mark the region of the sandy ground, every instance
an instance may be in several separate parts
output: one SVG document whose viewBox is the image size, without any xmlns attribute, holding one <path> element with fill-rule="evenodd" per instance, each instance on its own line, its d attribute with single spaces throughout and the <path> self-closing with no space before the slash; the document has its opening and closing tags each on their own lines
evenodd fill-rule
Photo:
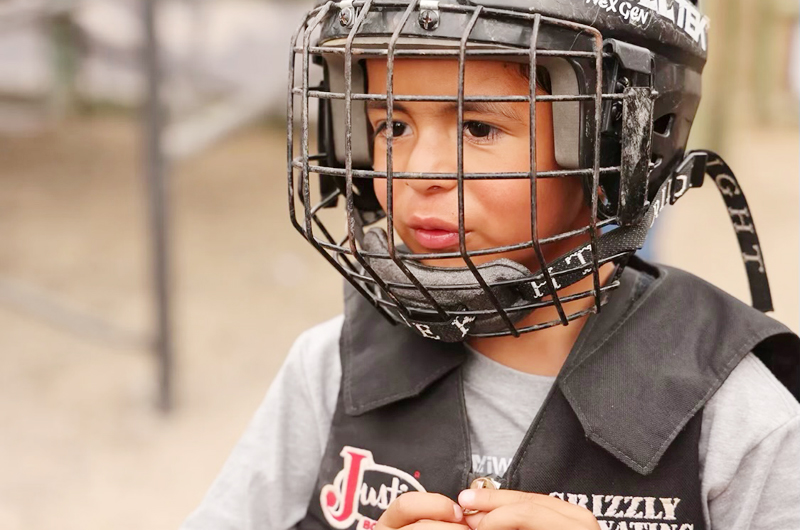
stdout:
<svg viewBox="0 0 800 530">
<path fill-rule="evenodd" d="M 306 243 L 289 229 L 285 203 L 284 150 L 281 134 L 252 129 L 179 168 L 174 175 L 174 241 L 177 351 L 177 401 L 175 413 L 165 418 L 154 411 L 155 365 L 146 349 L 87 340 L 36 319 L 17 305 L 0 304 L 0 421 L 0 529 L 174 529 L 204 492 L 261 398 L 294 337 L 305 328 L 340 312 L 340 285 Z M 136 125 L 126 120 L 102 118 L 68 126 L 42 138 L 0 142 L 3 170 L 0 179 L 0 279 L 29 295 L 44 292 L 143 335 L 149 324 L 148 265 L 144 189 L 139 179 Z"/>
<path fill-rule="evenodd" d="M 97 116 L 67 123 L 52 132 L 30 138 L 0 140 L 0 352 L 0 528 L 7 530 L 175 529 L 201 498 L 261 399 L 294 337 L 303 329 L 340 312 L 340 280 L 288 224 L 285 202 L 283 132 L 252 127 L 178 167 L 173 175 L 177 370 L 176 411 L 165 417 L 155 410 L 155 364 L 147 350 L 121 333 L 103 335 L 85 321 L 78 322 L 92 337 L 77 335 L 56 321 L 41 319 L 43 311 L 58 318 L 60 303 L 102 317 L 135 336 L 146 335 L 150 320 L 146 210 L 138 157 L 137 124 L 124 117 Z M 798 132 L 753 130 L 735 135 L 732 163 L 739 171 L 761 235 L 780 319 L 798 330 Z M 746 299 L 746 283 L 732 230 L 717 192 L 709 186 L 684 198 L 660 229 L 658 250 L 664 261 L 685 266 Z"/>
</svg>

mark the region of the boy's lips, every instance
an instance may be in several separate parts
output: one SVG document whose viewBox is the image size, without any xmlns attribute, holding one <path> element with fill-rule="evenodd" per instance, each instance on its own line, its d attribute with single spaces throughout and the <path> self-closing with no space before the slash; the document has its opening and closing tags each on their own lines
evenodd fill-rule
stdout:
<svg viewBox="0 0 800 530">
<path fill-rule="evenodd" d="M 417 242 L 426 249 L 435 250 L 441 250 L 459 246 L 459 234 L 456 232 L 451 232 L 440 230 L 412 229 L 412 231 Z"/>
<path fill-rule="evenodd" d="M 458 226 L 439 219 L 428 218 L 424 219 L 414 218 L 408 225 L 416 241 L 425 249 L 432 250 L 458 249 L 459 245 L 459 239 Z M 468 233 L 465 229 L 465 238 Z"/>
</svg>

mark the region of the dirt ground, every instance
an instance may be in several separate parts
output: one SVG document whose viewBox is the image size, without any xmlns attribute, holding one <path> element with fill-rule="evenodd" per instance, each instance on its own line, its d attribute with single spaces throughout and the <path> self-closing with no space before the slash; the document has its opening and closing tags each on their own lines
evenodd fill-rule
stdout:
<svg viewBox="0 0 800 530">
<path fill-rule="evenodd" d="M 151 321 L 145 192 L 141 178 L 137 123 L 126 117 L 101 115 L 68 121 L 56 130 L 30 138 L 0 139 L 0 420 L 0 528 L 7 530 L 174 529 L 201 499 L 263 395 L 294 337 L 302 330 L 341 311 L 339 278 L 289 226 L 285 201 L 283 132 L 261 127 L 246 130 L 174 169 L 173 181 L 175 331 L 177 353 L 176 410 L 166 417 L 155 410 L 155 360 L 135 337 L 146 335 Z M 735 132 L 731 161 L 741 179 L 761 234 L 779 319 L 798 330 L 798 132 L 793 130 Z M 659 227 L 657 251 L 663 261 L 688 268 L 747 300 L 747 287 L 733 232 L 717 192 L 708 186 L 685 197 Z M 124 331 L 110 332 L 85 319 L 68 324 L 64 306 L 100 316 Z"/>
</svg>

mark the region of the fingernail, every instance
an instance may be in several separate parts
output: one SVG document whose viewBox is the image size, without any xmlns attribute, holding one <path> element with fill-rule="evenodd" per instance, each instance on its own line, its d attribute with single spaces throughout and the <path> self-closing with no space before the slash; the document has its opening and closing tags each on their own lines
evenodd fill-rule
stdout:
<svg viewBox="0 0 800 530">
<path fill-rule="evenodd" d="M 466 507 L 472 505 L 475 500 L 476 494 L 474 490 L 468 489 L 463 491 L 459 494 L 458 499 L 459 503 L 462 507 Z"/>
<path fill-rule="evenodd" d="M 454 505 L 455 521 L 457 522 L 461 521 L 463 518 L 463 511 L 461 507 L 457 504 Z"/>
</svg>

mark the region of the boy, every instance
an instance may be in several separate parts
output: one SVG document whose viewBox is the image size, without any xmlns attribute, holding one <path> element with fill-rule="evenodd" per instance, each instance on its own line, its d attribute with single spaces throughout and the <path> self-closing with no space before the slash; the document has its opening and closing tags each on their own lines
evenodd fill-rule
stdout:
<svg viewBox="0 0 800 530">
<path fill-rule="evenodd" d="M 290 205 L 294 225 L 349 280 L 344 316 L 309 330 L 298 339 L 259 411 L 200 508 L 186 521 L 185 528 L 261 528 L 596 529 L 800 528 L 800 405 L 767 368 L 797 393 L 798 341 L 786 328 L 688 274 L 630 259 L 660 211 L 711 174 L 725 199 L 741 246 L 756 307 L 769 309 L 769 293 L 755 230 L 740 188 L 724 162 L 711 153 L 683 154 L 698 99 L 707 23 L 691 1 L 484 0 L 480 2 L 343 2 L 320 5 L 305 21 L 293 52 L 302 55 L 299 87 L 291 72 L 290 141 L 296 100 L 301 108 L 302 138 L 298 158 L 290 145 Z M 308 153 L 309 99 L 320 99 L 320 154 Z M 346 234 L 337 234 L 323 218 L 342 201 L 347 214 Z M 313 56 L 325 69 L 322 87 L 309 87 L 308 69 Z M 319 174 L 319 190 L 312 191 L 311 173 Z M 305 214 L 297 221 L 296 194 Z"/>
</svg>

